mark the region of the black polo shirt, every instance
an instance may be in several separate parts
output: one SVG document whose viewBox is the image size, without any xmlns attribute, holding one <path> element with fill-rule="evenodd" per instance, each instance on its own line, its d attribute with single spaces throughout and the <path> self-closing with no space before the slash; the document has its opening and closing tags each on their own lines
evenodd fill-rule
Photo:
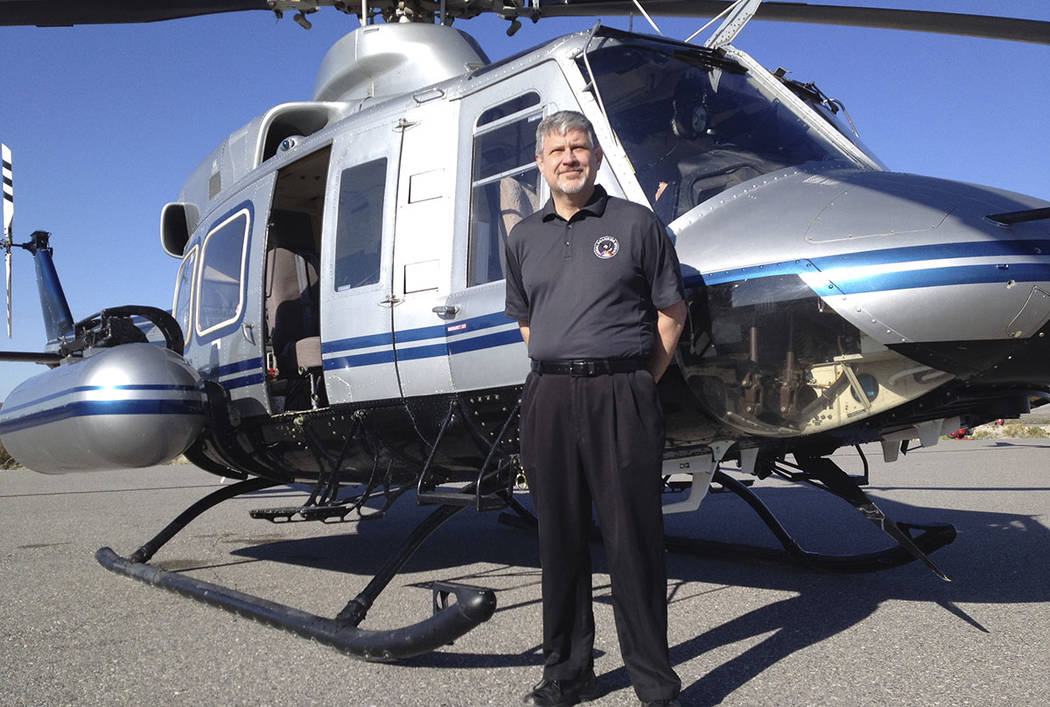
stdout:
<svg viewBox="0 0 1050 707">
<path fill-rule="evenodd" d="M 557 360 L 587 358 L 647 358 L 652 352 L 656 335 L 657 310 L 667 308 L 685 297 L 677 255 L 664 227 L 648 208 L 608 195 L 602 187 L 596 185 L 593 197 L 567 221 L 557 214 L 550 199 L 542 210 L 520 221 L 509 234 L 506 247 L 506 316 L 530 324 L 529 356 L 535 360 Z"/>
</svg>

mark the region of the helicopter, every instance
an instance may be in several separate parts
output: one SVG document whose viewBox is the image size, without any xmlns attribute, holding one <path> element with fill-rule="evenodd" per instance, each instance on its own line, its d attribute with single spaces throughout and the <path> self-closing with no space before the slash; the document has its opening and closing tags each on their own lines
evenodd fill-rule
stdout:
<svg viewBox="0 0 1050 707">
<path fill-rule="evenodd" d="M 103 547 L 96 558 L 108 568 L 312 637 L 368 660 L 399 660 L 437 649 L 489 618 L 496 607 L 492 591 L 448 582 L 433 585 L 434 617 L 386 632 L 359 628 L 369 608 L 396 573 L 437 527 L 463 508 L 509 511 L 509 519 L 528 526 L 531 514 L 515 500 L 517 403 L 528 360 L 515 323 L 503 316 L 501 242 L 517 219 L 541 206 L 547 193 L 533 161 L 535 123 L 545 114 L 570 106 L 590 116 L 606 156 L 599 179 L 610 193 L 649 205 L 669 225 L 688 286 L 689 321 L 672 370 L 660 387 L 669 429 L 664 468 L 672 513 L 696 512 L 712 484 L 745 498 L 795 559 L 823 570 L 868 571 L 918 559 L 944 578 L 928 555 L 955 537 L 950 526 L 914 526 L 890 520 L 850 477 L 828 458 L 838 448 L 878 441 L 891 462 L 916 439 L 928 447 L 950 430 L 1024 412 L 1048 390 L 1046 334 L 1050 317 L 1050 268 L 1044 259 L 1050 203 L 1024 195 L 886 170 L 856 137 L 839 105 L 816 87 L 767 70 L 731 44 L 753 15 L 805 12 L 788 3 L 643 3 L 656 14 L 697 13 L 700 5 L 727 13 L 702 45 L 596 25 L 494 63 L 450 21 L 479 12 L 478 3 L 371 3 L 360 8 L 362 26 L 333 45 L 321 64 L 312 100 L 277 105 L 233 133 L 202 161 L 161 214 L 162 249 L 179 260 L 171 311 L 141 305 L 109 308 L 75 322 L 59 283 L 46 231 L 17 244 L 5 229 L 5 256 L 18 246 L 35 259 L 48 340 L 44 352 L 3 354 L 52 367 L 14 389 L 0 412 L 0 439 L 22 464 L 45 473 L 154 465 L 182 453 L 199 468 L 240 481 L 201 500 L 127 558 Z M 196 516 L 228 498 L 286 483 L 307 484 L 311 493 L 303 505 L 253 510 L 260 520 L 340 522 L 379 517 L 404 494 L 435 507 L 362 592 L 331 620 L 151 566 L 148 559 Z M 746 485 L 722 470 L 731 461 L 743 475 L 811 483 L 845 499 L 897 543 L 881 553 L 832 558 L 802 549 Z M 214 3 L 179 10 L 30 2 L 0 11 L 0 22 L 38 24 L 163 20 L 179 14 L 242 9 L 295 12 L 300 25 L 323 2 Z M 508 20 L 610 12 L 611 3 L 480 5 Z M 969 19 L 958 27 L 1026 41 L 1049 41 L 1050 23 Z M 667 538 L 675 549 L 701 549 L 681 538 Z"/>
</svg>

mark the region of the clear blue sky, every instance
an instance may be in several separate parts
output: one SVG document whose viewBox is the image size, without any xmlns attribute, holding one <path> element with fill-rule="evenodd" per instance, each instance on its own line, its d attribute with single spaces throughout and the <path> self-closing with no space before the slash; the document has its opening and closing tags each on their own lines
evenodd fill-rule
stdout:
<svg viewBox="0 0 1050 707">
<path fill-rule="evenodd" d="M 53 232 L 55 258 L 75 319 L 107 307 L 133 303 L 169 307 L 177 262 L 159 248 L 158 222 L 161 205 L 175 199 L 185 177 L 227 134 L 277 103 L 310 99 L 317 66 L 330 44 L 357 26 L 356 19 L 327 8 L 311 17 L 314 27 L 307 33 L 286 17 L 281 22 L 264 12 L 223 15 L 142 25 L 63 28 L 0 28 L 0 139 L 12 148 L 15 170 L 15 237 L 21 242 L 36 228 Z M 769 68 L 786 67 L 797 80 L 815 81 L 827 94 L 844 102 L 866 143 L 892 169 L 997 186 L 1050 200 L 1050 46 L 867 29 L 754 22 L 734 42 Z M 475 36 L 493 60 L 561 34 L 590 27 L 591 18 L 526 22 L 512 39 L 505 36 L 506 21 L 485 17 L 455 24 Z M 0 350 L 42 350 L 44 339 L 31 259 L 20 250 L 14 260 L 14 339 L 0 341 Z M 1050 20 L 1050 4 L 1045 0 L 946 0 L 865 2 L 853 0 L 851 4 L 980 13 Z M 25 378 L 45 369 L 29 364 L 0 364 L 0 399 Z M 683 40 L 707 20 L 656 20 L 667 35 Z M 634 18 L 635 31 L 650 31 L 642 18 Z M 628 19 L 620 17 L 606 23 L 626 29 Z"/>
</svg>

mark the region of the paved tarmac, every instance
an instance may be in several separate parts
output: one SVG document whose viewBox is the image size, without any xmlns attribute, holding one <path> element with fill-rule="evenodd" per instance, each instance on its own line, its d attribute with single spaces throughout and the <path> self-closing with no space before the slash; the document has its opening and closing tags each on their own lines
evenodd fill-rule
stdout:
<svg viewBox="0 0 1050 707">
<path fill-rule="evenodd" d="M 496 615 L 454 644 L 405 664 L 373 664 L 354 660 L 330 648 L 108 572 L 94 561 L 93 551 L 106 544 L 126 556 L 192 502 L 218 486 L 221 480 L 189 466 L 48 477 L 24 471 L 0 472 L 0 705 L 218 704 L 471 705 L 514 705 L 539 675 L 539 573 L 533 535 L 498 523 L 495 515 L 463 511 L 436 532 L 373 608 L 362 627 L 389 628 L 421 620 L 430 612 L 429 580 L 454 580 L 496 589 Z M 686 705 L 1045 705 L 1050 697 L 1050 467 L 1050 441 L 1042 440 L 946 441 L 887 466 L 873 446 L 870 492 L 891 516 L 900 520 L 953 523 L 960 535 L 932 558 L 954 581 L 945 584 L 917 562 L 871 575 L 831 575 L 783 566 L 669 554 L 670 642 Z M 248 509 L 299 503 L 301 494 L 284 487 L 228 502 L 208 512 L 157 554 L 154 564 L 331 617 L 366 584 L 383 559 L 427 512 L 406 496 L 383 521 L 327 526 L 311 523 L 275 525 L 248 518 Z M 871 550 L 884 544 L 882 534 L 843 502 L 805 486 L 765 481 L 755 487 L 805 547 L 828 552 Z M 698 515 L 668 519 L 671 532 L 726 541 L 771 544 L 771 536 L 738 498 L 720 493 L 707 499 Z M 595 547 L 596 668 L 604 694 L 595 705 L 637 705 L 620 662 L 600 547 Z M 844 452 L 841 463 L 857 469 L 854 458 Z"/>
</svg>

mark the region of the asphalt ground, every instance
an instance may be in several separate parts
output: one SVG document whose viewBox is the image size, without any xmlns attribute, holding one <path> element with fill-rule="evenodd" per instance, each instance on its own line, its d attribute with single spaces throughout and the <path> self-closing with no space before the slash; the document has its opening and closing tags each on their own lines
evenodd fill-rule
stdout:
<svg viewBox="0 0 1050 707">
<path fill-rule="evenodd" d="M 325 646 L 106 571 L 92 556 L 103 545 L 127 555 L 191 503 L 219 486 L 221 480 L 189 466 L 47 477 L 24 471 L 0 472 L 0 705 L 178 704 L 514 705 L 540 675 L 540 575 L 533 535 L 498 522 L 495 513 L 461 512 L 433 535 L 372 608 L 362 627 L 391 628 L 422 620 L 431 610 L 430 580 L 452 580 L 496 589 L 496 615 L 449 647 L 401 664 L 364 663 Z M 1050 440 L 966 440 L 911 452 L 897 464 L 883 464 L 877 447 L 867 448 L 872 467 L 869 491 L 890 516 L 903 521 L 954 523 L 959 537 L 932 558 L 954 581 L 946 584 L 918 563 L 865 575 L 833 575 L 782 565 L 672 554 L 668 555 L 671 656 L 682 679 L 684 705 L 1045 705 L 1050 697 L 1050 519 Z M 325 526 L 315 523 L 275 525 L 248 518 L 248 509 L 300 503 L 304 495 L 284 487 L 227 502 L 205 514 L 159 552 L 153 564 L 326 616 L 334 616 L 428 511 L 405 496 L 383 520 Z M 764 481 L 755 487 L 806 549 L 828 552 L 868 551 L 886 545 L 881 533 L 844 502 L 803 485 Z M 720 493 L 707 498 L 699 513 L 667 520 L 673 534 L 772 546 L 772 537 L 737 497 Z M 621 664 L 600 545 L 595 546 L 596 669 L 603 692 L 596 705 L 637 705 Z M 860 468 L 850 452 L 840 462 L 853 472 Z"/>
</svg>

